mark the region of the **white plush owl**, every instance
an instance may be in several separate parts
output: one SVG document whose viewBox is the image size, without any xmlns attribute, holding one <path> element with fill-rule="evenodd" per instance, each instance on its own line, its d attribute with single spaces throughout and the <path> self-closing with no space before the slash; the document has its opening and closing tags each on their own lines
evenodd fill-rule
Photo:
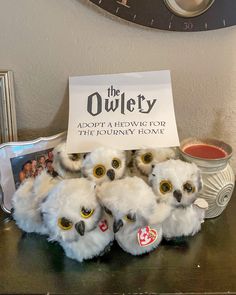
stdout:
<svg viewBox="0 0 236 295">
<path fill-rule="evenodd" d="M 171 209 L 170 205 L 156 203 L 156 197 L 152 190 L 141 178 L 135 177 L 127 177 L 116 181 L 103 183 L 97 190 L 98 198 L 106 213 L 113 221 L 113 228 L 115 235 L 115 239 L 123 250 L 133 255 L 140 255 L 154 250 L 159 244 L 162 238 L 162 222 L 169 216 Z"/>
<path fill-rule="evenodd" d="M 69 155 L 66 151 L 66 142 L 63 142 L 54 148 L 53 153 L 54 158 L 53 159 L 53 167 L 60 177 L 64 179 L 71 178 L 76 178 L 81 177 L 81 170 L 84 154 L 74 153 Z"/>
<path fill-rule="evenodd" d="M 26 232 L 31 233 L 33 232 L 41 234 L 47 234 L 47 230 L 43 224 L 41 214 L 39 208 L 42 201 L 46 198 L 49 191 L 57 184 L 59 180 L 51 176 L 44 170 L 41 174 L 34 179 L 33 178 L 29 178 L 24 181 L 13 195 L 12 203 L 13 207 L 13 217 L 15 221 L 19 228 Z"/>
<path fill-rule="evenodd" d="M 86 155 L 82 165 L 82 172 L 84 176 L 93 181 L 97 184 L 100 184 L 107 181 L 112 181 L 116 179 L 119 179 L 123 177 L 126 169 L 126 155 L 124 151 L 115 150 L 111 149 L 103 148 L 102 147 L 96 149 L 90 153 Z"/>
<path fill-rule="evenodd" d="M 95 183 L 83 178 L 78 179 L 69 179 L 63 180 L 58 184 L 54 188 L 49 194 L 46 200 L 41 204 L 41 211 L 45 225 L 48 228 L 50 241 L 58 241 L 63 248 L 67 256 L 80 262 L 86 259 L 90 259 L 96 256 L 101 255 L 114 239 L 114 235 L 107 221 L 103 215 L 103 211 L 97 200 L 95 192 Z"/>
<path fill-rule="evenodd" d="M 204 199 L 198 198 L 198 193 L 202 187 L 202 181 L 199 168 L 193 163 L 189 163 L 178 160 L 170 160 L 156 165 L 149 177 L 149 181 L 156 195 L 159 202 L 162 203 L 169 204 L 173 209 L 171 214 L 163 223 L 163 236 L 167 239 L 177 238 L 185 236 L 191 236 L 197 233 L 201 228 L 201 224 L 204 220 L 206 210 L 208 206 L 207 202 Z"/>
<path fill-rule="evenodd" d="M 173 159 L 177 157 L 177 153 L 175 149 L 176 148 L 157 148 L 153 149 L 146 149 L 136 150 L 133 155 L 133 164 L 131 170 L 131 175 L 135 175 L 140 177 L 144 179 L 147 183 L 148 181 L 148 176 L 151 172 L 154 165 L 161 162 L 171 159 Z"/>
</svg>

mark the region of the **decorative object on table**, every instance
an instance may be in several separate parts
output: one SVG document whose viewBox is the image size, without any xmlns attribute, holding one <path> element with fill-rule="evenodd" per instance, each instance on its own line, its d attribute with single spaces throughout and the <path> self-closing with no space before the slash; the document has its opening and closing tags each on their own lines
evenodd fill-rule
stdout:
<svg viewBox="0 0 236 295">
<path fill-rule="evenodd" d="M 64 141 L 54 148 L 53 153 L 54 158 L 53 159 L 53 167 L 54 169 L 60 177 L 64 179 L 71 178 L 77 178 L 82 176 L 81 170 L 84 157 L 84 154 L 74 153 L 69 155 L 66 151 L 66 142 Z"/>
<path fill-rule="evenodd" d="M 226 207 L 232 195 L 235 184 L 235 176 L 229 162 L 232 155 L 232 150 L 231 146 L 219 140 L 213 139 L 207 139 L 189 138 L 181 141 L 180 152 L 184 160 L 195 163 L 200 168 L 203 181 L 203 188 L 199 195 L 208 202 L 209 208 L 206 213 L 206 218 L 213 218 L 220 215 Z"/>
<path fill-rule="evenodd" d="M 93 181 L 97 184 L 100 184 L 107 181 L 112 181 L 119 178 L 123 177 L 126 170 L 126 153 L 123 151 L 116 150 L 104 148 L 101 147 L 96 149 L 90 153 L 86 154 L 85 158 L 82 164 L 82 172 L 84 176 Z"/>
<path fill-rule="evenodd" d="M 1 194 L 1 205 L 4 211 L 10 213 L 12 206 L 12 197 L 14 193 L 19 186 L 22 181 L 29 177 L 35 177 L 35 175 L 40 174 L 43 169 L 47 169 L 46 164 L 52 160 L 52 149 L 56 146 L 61 142 L 65 140 L 66 133 L 62 133 L 49 137 L 39 138 L 35 140 L 29 141 L 17 142 L 5 143 L 0 146 L 0 172 Z"/>
<path fill-rule="evenodd" d="M 104 220 L 103 211 L 96 198 L 95 191 L 96 187 L 95 183 L 83 178 L 77 179 L 69 179 L 63 180 L 50 192 L 46 201 L 41 204 L 41 211 L 44 222 L 49 231 L 49 241 L 58 241 L 63 248 L 67 256 L 80 262 L 86 259 L 90 259 L 96 256 L 103 254 L 109 247 L 114 238 L 114 234 L 105 218 Z"/>
<path fill-rule="evenodd" d="M 163 236 L 168 240 L 182 237 L 195 235 L 201 228 L 201 224 L 204 220 L 206 210 L 208 206 L 207 202 L 203 199 L 198 198 L 199 191 L 201 191 L 202 185 L 202 181 L 199 168 L 193 163 L 189 163 L 179 160 L 169 160 L 156 165 L 149 177 L 150 183 L 157 197 L 158 202 L 167 204 L 173 208 L 171 215 L 162 223 L 163 231 Z"/>
<path fill-rule="evenodd" d="M 101 8 L 118 17 L 134 23 L 153 28 L 172 31 L 185 31 L 189 32 L 194 31 L 204 31 L 222 28 L 234 25 L 236 24 L 236 17 L 234 12 L 236 9 L 236 4 L 235 0 L 169 0 L 141 0 L 137 1 L 133 0 L 113 0 L 109 1 L 95 0 L 89 0 L 93 3 Z"/>
<path fill-rule="evenodd" d="M 123 250 L 133 255 L 139 255 L 150 252 L 158 246 L 162 239 L 162 222 L 170 215 L 171 207 L 163 203 L 157 204 L 156 197 L 151 189 L 141 178 L 135 177 L 126 177 L 126 178 L 114 181 L 115 182 L 106 182 L 97 188 L 98 198 L 107 215 L 114 220 L 113 228 L 115 235 L 115 239 Z"/>
<path fill-rule="evenodd" d="M 19 187 L 14 194 L 12 198 L 13 213 L 13 217 L 16 223 L 19 228 L 26 232 L 31 233 L 47 234 L 49 230 L 45 226 L 39 208 L 41 204 L 46 199 L 50 190 L 60 181 L 57 177 L 53 177 L 46 171 L 44 171 L 34 179 L 32 177 L 25 180 Z"/>
<path fill-rule="evenodd" d="M 13 141 L 17 141 L 17 125 L 16 121 L 15 100 L 14 87 L 13 76 L 13 72 L 11 71 L 1 71 L 0 69 L 0 133 L 1 131 L 0 138 L 0 143 L 8 142 Z"/>
<path fill-rule="evenodd" d="M 176 153 L 176 149 L 174 148 L 158 148 L 154 149 L 148 149 L 136 150 L 133 155 L 133 164 L 130 170 L 130 174 L 133 175 L 140 177 L 147 182 L 148 182 L 148 176 L 151 172 L 154 165 L 160 162 L 166 161 L 167 160 L 176 158 L 177 154 Z"/>
</svg>

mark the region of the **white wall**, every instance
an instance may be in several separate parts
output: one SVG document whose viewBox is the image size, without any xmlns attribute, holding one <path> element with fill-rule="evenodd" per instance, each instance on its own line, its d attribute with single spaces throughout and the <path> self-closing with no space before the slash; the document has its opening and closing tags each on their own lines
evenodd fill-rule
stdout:
<svg viewBox="0 0 236 295">
<path fill-rule="evenodd" d="M 99 10 L 83 0 L 0 0 L 0 69 L 13 69 L 15 76 L 15 82 L 17 102 L 17 119 L 20 139 L 29 139 L 41 135 L 50 135 L 67 128 L 68 110 L 68 76 L 107 73 L 168 69 L 172 70 L 172 76 L 174 99 L 178 128 L 181 139 L 190 136 L 208 136 L 222 139 L 231 144 L 236 149 L 236 27 L 214 31 L 194 33 L 184 33 L 168 32 L 149 29 L 118 20 Z"/>
</svg>

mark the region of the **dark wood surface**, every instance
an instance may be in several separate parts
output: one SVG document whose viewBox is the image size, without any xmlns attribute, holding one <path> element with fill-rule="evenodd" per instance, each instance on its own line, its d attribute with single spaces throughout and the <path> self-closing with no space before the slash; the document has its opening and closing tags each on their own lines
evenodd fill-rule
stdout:
<svg viewBox="0 0 236 295">
<path fill-rule="evenodd" d="M 141 257 L 134 257 L 122 251 L 117 245 L 113 246 L 112 251 L 103 257 L 82 263 L 77 262 L 66 257 L 59 245 L 46 242 L 46 237 L 33 234 L 24 234 L 15 226 L 14 221 L 6 222 L 1 221 L 7 216 L 0 211 L 0 293 L 60 294 L 78 293 L 83 294 L 143 294 L 174 293 L 203 293 L 230 294 L 236 292 L 236 194 L 235 192 L 227 208 L 220 217 L 206 221 L 202 227 L 202 231 L 194 237 L 181 244 L 162 244 L 156 251 Z"/>
</svg>

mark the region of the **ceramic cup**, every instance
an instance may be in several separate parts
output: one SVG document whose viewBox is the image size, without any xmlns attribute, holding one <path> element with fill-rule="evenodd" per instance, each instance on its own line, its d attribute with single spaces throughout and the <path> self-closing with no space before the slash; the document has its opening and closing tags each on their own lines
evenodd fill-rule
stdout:
<svg viewBox="0 0 236 295">
<path fill-rule="evenodd" d="M 235 181 L 235 176 L 233 171 L 230 165 L 229 161 L 232 155 L 232 150 L 231 146 L 221 141 L 214 139 L 207 139 L 189 138 L 182 141 L 180 147 L 180 153 L 183 159 L 189 162 L 193 162 L 201 169 L 201 173 L 203 181 L 203 188 L 200 193 L 200 197 L 204 198 L 208 203 L 209 207 L 206 213 L 206 218 L 213 218 L 219 216 L 223 211 L 226 207 L 232 195 L 234 189 Z M 205 145 L 217 147 L 225 152 L 225 156 L 221 158 L 213 159 L 209 159 L 197 157 L 191 155 L 185 152 L 185 149 L 194 145 Z"/>
</svg>

